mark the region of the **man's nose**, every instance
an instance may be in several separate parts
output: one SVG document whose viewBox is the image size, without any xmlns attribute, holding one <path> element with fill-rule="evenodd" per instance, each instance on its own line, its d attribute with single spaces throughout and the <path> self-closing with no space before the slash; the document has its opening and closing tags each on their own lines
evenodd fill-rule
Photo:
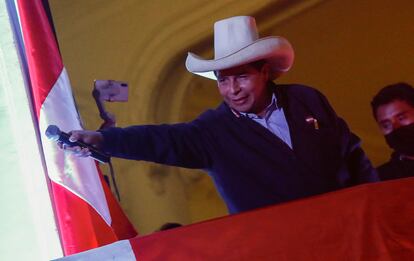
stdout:
<svg viewBox="0 0 414 261">
<path fill-rule="evenodd" d="M 401 127 L 402 126 L 400 122 L 398 120 L 394 120 L 396 121 L 393 121 L 392 128 L 393 126 L 393 131 Z"/>
<path fill-rule="evenodd" d="M 230 89 L 231 93 L 238 93 L 240 91 L 240 87 L 238 82 L 236 81 L 238 80 L 232 79 L 230 83 Z"/>
</svg>

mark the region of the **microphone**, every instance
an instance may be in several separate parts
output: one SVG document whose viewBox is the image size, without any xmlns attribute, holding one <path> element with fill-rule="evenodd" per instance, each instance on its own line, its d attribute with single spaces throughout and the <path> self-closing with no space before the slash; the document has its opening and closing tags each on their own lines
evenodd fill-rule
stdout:
<svg viewBox="0 0 414 261">
<path fill-rule="evenodd" d="M 92 146 L 87 144 L 80 141 L 71 142 L 69 139 L 70 135 L 62 131 L 55 125 L 49 125 L 44 134 L 48 137 L 47 138 L 53 141 L 59 141 L 67 145 L 72 147 L 74 146 L 78 146 L 82 148 L 88 148 L 91 153 L 90 157 L 91 157 L 98 161 L 102 163 L 107 163 L 110 161 L 110 157 L 104 153 L 98 150 Z"/>
</svg>

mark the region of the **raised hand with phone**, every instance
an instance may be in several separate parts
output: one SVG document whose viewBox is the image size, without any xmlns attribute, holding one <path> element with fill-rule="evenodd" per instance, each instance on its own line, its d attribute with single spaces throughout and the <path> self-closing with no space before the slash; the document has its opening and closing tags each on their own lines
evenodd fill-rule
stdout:
<svg viewBox="0 0 414 261">
<path fill-rule="evenodd" d="M 116 120 L 115 115 L 110 113 L 105 109 L 104 102 L 124 102 L 128 101 L 128 83 L 122 81 L 108 80 L 94 80 L 94 88 L 92 94 L 94 98 L 98 108 L 100 115 L 104 122 L 99 129 L 107 128 L 116 126 Z"/>
</svg>

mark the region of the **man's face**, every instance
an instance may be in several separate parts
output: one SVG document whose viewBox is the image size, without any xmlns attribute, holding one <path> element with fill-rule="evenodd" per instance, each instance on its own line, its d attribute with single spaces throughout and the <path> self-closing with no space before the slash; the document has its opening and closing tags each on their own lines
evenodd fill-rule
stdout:
<svg viewBox="0 0 414 261">
<path fill-rule="evenodd" d="M 259 70 L 248 64 L 218 71 L 216 72 L 218 87 L 220 93 L 226 103 L 232 108 L 240 112 L 246 112 L 258 114 L 262 112 L 269 104 L 271 100 L 271 95 L 268 89 L 267 84 L 269 77 L 269 66 L 266 64 Z"/>
<path fill-rule="evenodd" d="M 382 105 L 378 107 L 376 112 L 377 120 L 380 129 L 384 135 L 390 134 L 393 130 L 397 129 L 402 126 L 408 125 L 414 122 L 414 108 L 410 104 L 405 101 L 401 100 L 395 100 L 387 104 Z"/>
</svg>

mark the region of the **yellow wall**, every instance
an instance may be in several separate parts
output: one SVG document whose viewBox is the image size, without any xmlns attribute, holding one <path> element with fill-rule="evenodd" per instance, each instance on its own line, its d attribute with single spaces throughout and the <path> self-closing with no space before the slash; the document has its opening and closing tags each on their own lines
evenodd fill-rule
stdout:
<svg viewBox="0 0 414 261">
<path fill-rule="evenodd" d="M 236 15 L 255 15 L 262 35 L 283 35 L 291 41 L 296 51 L 296 60 L 292 70 L 281 78 L 279 82 L 304 83 L 320 89 L 328 98 L 338 113 L 346 119 L 352 128 L 363 140 L 363 146 L 375 164 L 385 161 L 390 154 L 371 116 L 369 102 L 374 93 L 382 86 L 399 81 L 414 83 L 414 77 L 411 71 L 414 66 L 413 51 L 414 35 L 413 20 L 414 2 L 407 0 L 376 0 L 354 1 L 334 0 L 324 1 L 312 0 L 296 1 L 286 0 L 282 1 L 258 0 L 253 1 L 217 0 L 213 1 L 201 0 L 170 1 L 162 0 L 142 1 L 128 0 L 119 1 L 103 0 L 50 0 L 56 28 L 63 57 L 86 128 L 95 129 L 101 124 L 91 94 L 93 79 L 117 79 L 129 81 L 130 87 L 130 98 L 128 103 L 112 103 L 107 108 L 117 116 L 119 126 L 148 123 L 173 122 L 192 119 L 206 108 L 216 106 L 220 100 L 214 82 L 192 75 L 185 70 L 184 61 L 188 50 L 212 58 L 212 27 L 215 20 Z M 154 164 L 121 160 L 115 160 L 114 164 L 122 199 L 121 203 L 130 218 L 142 233 L 149 233 L 165 222 L 180 222 L 186 224 L 226 214 L 225 209 L 207 176 L 198 171 L 164 167 Z"/>
<path fill-rule="evenodd" d="M 372 98 L 381 87 L 395 82 L 404 81 L 414 84 L 414 20 L 413 16 L 414 2 L 409 0 L 387 1 L 346 1 L 337 0 L 329 1 L 281 25 L 274 31 L 287 36 L 295 47 L 296 51 L 296 63 L 291 72 L 282 81 L 306 83 L 317 87 L 328 97 L 338 114 L 345 118 L 353 131 L 357 133 L 363 140 L 363 145 L 373 162 L 377 164 L 383 162 L 389 158 L 389 151 L 372 118 L 369 104 Z"/>
</svg>

